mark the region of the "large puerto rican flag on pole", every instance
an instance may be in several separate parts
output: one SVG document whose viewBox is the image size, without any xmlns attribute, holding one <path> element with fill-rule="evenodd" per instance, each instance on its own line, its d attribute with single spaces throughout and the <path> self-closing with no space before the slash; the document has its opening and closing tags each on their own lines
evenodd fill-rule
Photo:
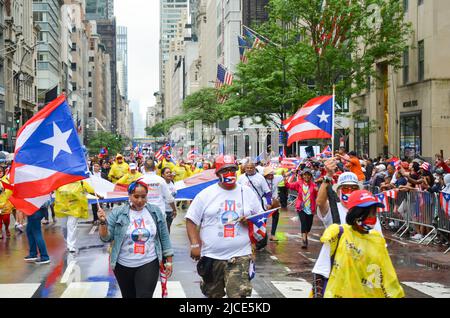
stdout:
<svg viewBox="0 0 450 318">
<path fill-rule="evenodd" d="M 86 160 L 68 104 L 63 94 L 50 103 L 29 120 L 19 131 L 17 136 L 14 159 L 10 174 L 10 178 L 13 189 L 13 199 L 18 205 L 21 198 L 33 204 L 26 207 L 21 206 L 22 211 L 28 215 L 33 214 L 39 207 L 40 202 L 53 191 L 62 186 L 89 177 Z"/>
<path fill-rule="evenodd" d="M 320 96 L 310 100 L 302 107 L 294 115 L 283 121 L 283 126 L 288 135 L 288 146 L 297 141 L 312 139 L 325 139 L 332 138 L 333 126 L 333 120 L 334 114 L 333 109 L 334 99 L 332 95 L 328 95 L 326 96 Z"/>
</svg>

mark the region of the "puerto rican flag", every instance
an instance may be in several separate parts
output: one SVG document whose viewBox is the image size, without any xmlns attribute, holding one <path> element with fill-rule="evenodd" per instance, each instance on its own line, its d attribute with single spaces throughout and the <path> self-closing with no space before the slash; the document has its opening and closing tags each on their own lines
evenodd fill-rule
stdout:
<svg viewBox="0 0 450 318">
<path fill-rule="evenodd" d="M 325 147 L 321 153 L 316 156 L 317 157 L 323 158 L 327 157 L 331 157 L 332 155 L 332 151 L 330 145 L 329 145 Z"/>
<path fill-rule="evenodd" d="M 78 137 L 69 106 L 64 95 L 61 95 L 45 107 L 34 116 L 19 130 L 16 142 L 14 159 L 11 169 L 11 184 L 13 188 L 12 202 L 16 208 L 29 215 L 37 211 L 48 199 L 51 192 L 62 186 L 76 181 L 85 179 L 89 177 L 89 173 L 83 149 Z"/>
<path fill-rule="evenodd" d="M 398 194 L 398 190 L 387 190 L 389 191 L 384 191 L 384 192 L 388 198 L 396 199 Z"/>
<path fill-rule="evenodd" d="M 383 208 L 379 207 L 378 209 L 377 207 L 377 213 L 388 212 L 389 212 L 389 202 L 387 194 L 384 192 L 382 193 L 376 194 L 376 199 L 377 197 L 378 202 L 382 203 L 384 206 Z"/>
<path fill-rule="evenodd" d="M 198 154 L 198 150 L 196 149 L 191 149 L 188 153 L 187 155 L 187 159 L 190 160 L 194 160 Z"/>
<path fill-rule="evenodd" d="M 326 96 L 320 96 L 310 100 L 302 107 L 294 115 L 283 121 L 284 128 L 288 134 L 288 146 L 297 141 L 312 139 L 325 139 L 332 138 L 333 124 L 333 106 L 334 108 L 333 96 L 328 95 Z"/>
<path fill-rule="evenodd" d="M 249 236 L 252 243 L 255 243 L 265 238 L 267 231 L 266 229 L 267 221 L 271 216 L 271 215 L 279 208 L 266 211 L 262 213 L 257 214 L 247 217 L 249 232 Z"/>
<path fill-rule="evenodd" d="M 441 192 L 440 196 L 440 200 L 441 206 L 445 213 L 447 217 L 450 217 L 450 193 Z"/>
<path fill-rule="evenodd" d="M 169 142 L 167 143 L 159 149 L 157 153 L 155 154 L 155 158 L 159 161 L 161 161 L 164 156 L 168 154 L 167 153 L 169 150 L 171 146 Z"/>
</svg>

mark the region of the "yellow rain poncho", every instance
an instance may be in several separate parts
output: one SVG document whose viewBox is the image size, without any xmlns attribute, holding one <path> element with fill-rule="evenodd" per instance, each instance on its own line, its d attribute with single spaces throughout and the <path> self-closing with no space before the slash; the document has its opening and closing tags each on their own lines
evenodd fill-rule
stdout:
<svg viewBox="0 0 450 318">
<path fill-rule="evenodd" d="M 180 181 L 185 179 L 191 176 L 191 173 L 190 168 L 186 167 L 186 165 L 181 165 L 177 164 L 172 171 L 176 173 L 176 175 L 174 178 L 174 182 Z"/>
<path fill-rule="evenodd" d="M 112 183 L 117 183 L 118 180 L 126 174 L 127 174 L 129 170 L 129 166 L 124 160 L 121 164 L 117 163 L 117 158 L 112 165 L 109 173 L 108 176 Z M 122 157 L 119 153 L 116 157 Z"/>
<path fill-rule="evenodd" d="M 55 192 L 55 205 L 54 203 L 55 216 L 63 218 L 63 217 L 72 216 L 79 218 L 88 219 L 88 204 L 87 193 L 95 194 L 94 190 L 87 182 L 77 181 L 76 182 L 65 185 L 59 188 Z"/>
<path fill-rule="evenodd" d="M 142 174 L 138 172 L 137 172 L 133 174 L 129 173 L 126 174 L 115 183 L 118 185 L 128 185 L 135 181 L 139 178 L 142 177 Z"/>
<path fill-rule="evenodd" d="M 275 169 L 275 175 L 279 175 L 283 176 L 283 174 L 288 172 L 288 169 L 286 168 L 280 168 L 282 167 Z M 278 185 L 278 187 L 284 187 L 285 185 L 284 178 L 283 181 L 281 181 Z"/>
<path fill-rule="evenodd" d="M 376 231 L 372 231 L 368 234 L 363 234 L 355 230 L 349 225 L 342 225 L 343 229 L 343 233 L 339 241 L 335 259 L 325 291 L 324 298 L 399 298 L 404 297 L 404 292 L 399 282 L 387 250 L 385 240 L 380 233 Z M 325 244 L 330 244 L 331 249 L 330 254 L 333 255 L 338 241 L 339 225 L 335 224 L 328 227 L 321 238 L 321 242 Z"/>
<path fill-rule="evenodd" d="M 8 189 L 3 189 L 3 190 L 0 195 L 0 214 L 9 214 L 13 211 L 14 207 L 10 202 L 9 199 L 12 194 L 12 191 Z M 9 184 L 10 184 L 9 179 L 5 176 L 1 179 L 4 183 Z"/>
<path fill-rule="evenodd" d="M 161 162 L 158 163 L 157 168 L 157 173 L 160 177 L 161 175 L 161 173 L 164 168 L 167 167 L 173 172 L 174 172 L 175 164 L 173 162 L 167 161 L 164 157 Z"/>
</svg>

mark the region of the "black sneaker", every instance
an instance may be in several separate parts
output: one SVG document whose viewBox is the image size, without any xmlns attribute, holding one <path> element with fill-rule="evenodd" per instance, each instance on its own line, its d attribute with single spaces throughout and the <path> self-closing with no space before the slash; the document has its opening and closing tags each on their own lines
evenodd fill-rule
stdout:
<svg viewBox="0 0 450 318">
<path fill-rule="evenodd" d="M 35 264 L 40 264 L 38 265 L 43 264 L 48 264 L 50 263 L 50 259 L 45 260 L 39 259 L 38 258 L 35 262 Z"/>
<path fill-rule="evenodd" d="M 34 262 L 39 259 L 37 258 L 39 257 L 26 256 L 25 258 L 24 256 L 24 261 L 29 262 Z"/>
</svg>

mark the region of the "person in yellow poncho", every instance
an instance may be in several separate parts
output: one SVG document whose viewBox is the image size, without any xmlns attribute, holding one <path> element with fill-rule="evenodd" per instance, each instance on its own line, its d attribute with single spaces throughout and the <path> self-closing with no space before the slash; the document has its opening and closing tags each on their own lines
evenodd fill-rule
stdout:
<svg viewBox="0 0 450 318">
<path fill-rule="evenodd" d="M 157 167 L 157 173 L 160 177 L 161 175 L 161 171 L 165 168 L 167 167 L 168 168 L 173 172 L 175 167 L 175 165 L 174 163 L 170 161 L 170 156 L 167 158 L 164 157 L 158 164 Z"/>
<path fill-rule="evenodd" d="M 0 239 L 4 238 L 3 237 L 2 231 L 3 223 L 5 226 L 5 234 L 8 239 L 11 235 L 9 230 L 10 220 L 10 215 L 12 212 L 14 208 L 12 204 L 10 203 L 9 198 L 12 194 L 12 191 L 8 189 L 4 189 L 2 184 L 0 183 L 1 188 L 0 201 Z M 8 176 L 4 176 L 0 179 L 5 183 L 8 184 L 10 183 L 7 177 Z M 1 168 L 2 170 L 3 172 L 3 168 Z"/>
<path fill-rule="evenodd" d="M 379 232 L 373 229 L 377 221 L 376 208 L 385 206 L 366 190 L 357 190 L 350 195 L 347 204 L 349 211 L 346 217 L 346 225 L 334 224 L 328 227 L 321 238 L 322 243 L 329 245 L 332 261 L 330 274 L 323 298 L 404 298 L 404 292 L 400 284 L 388 253 L 385 240 Z"/>
<path fill-rule="evenodd" d="M 129 166 L 129 171 L 121 178 L 115 183 L 118 185 L 120 185 L 127 186 L 138 179 L 143 176 L 140 172 L 137 171 L 137 165 L 134 163 L 130 163 Z"/>
<path fill-rule="evenodd" d="M 87 182 L 77 181 L 63 186 L 57 189 L 54 194 L 55 198 L 54 206 L 55 216 L 61 219 L 62 229 L 63 227 L 63 233 L 69 252 L 74 253 L 76 252 L 76 229 L 79 218 L 86 219 L 88 218 L 88 204 L 87 193 L 95 194 L 94 190 Z"/>
<path fill-rule="evenodd" d="M 185 165 L 184 161 L 181 159 L 176 166 L 175 166 L 172 171 L 177 175 L 174 178 L 174 182 L 180 181 L 185 179 L 191 176 L 191 172 L 189 168 Z"/>
<path fill-rule="evenodd" d="M 288 194 L 288 190 L 285 185 L 284 180 L 278 184 L 278 193 L 280 201 L 280 204 L 282 209 L 286 209 L 287 208 Z M 288 173 L 288 169 L 287 168 L 277 167 L 279 168 L 275 169 L 275 175 L 279 175 L 283 176 L 284 174 Z"/>
<path fill-rule="evenodd" d="M 110 171 L 108 175 L 108 179 L 114 184 L 127 173 L 129 169 L 129 165 L 125 162 L 123 156 L 120 154 L 116 154 L 116 159 L 112 165 Z"/>
</svg>

